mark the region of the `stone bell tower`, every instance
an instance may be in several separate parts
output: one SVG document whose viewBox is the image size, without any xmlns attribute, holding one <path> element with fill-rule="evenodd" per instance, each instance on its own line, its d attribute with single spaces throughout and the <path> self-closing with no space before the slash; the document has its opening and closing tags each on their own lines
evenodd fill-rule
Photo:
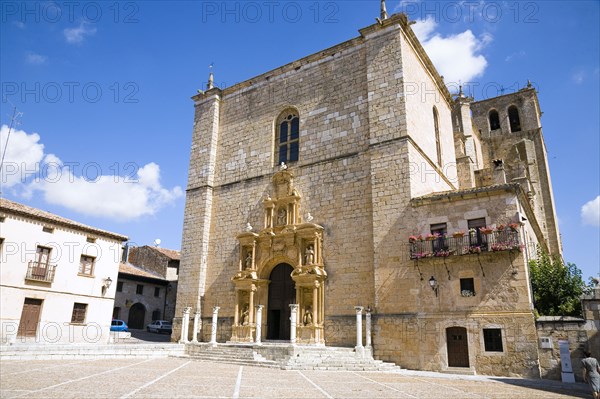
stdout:
<svg viewBox="0 0 600 399">
<path fill-rule="evenodd" d="M 291 334 L 296 336 L 299 343 L 314 344 L 324 344 L 324 282 L 327 277 L 323 262 L 323 227 L 313 223 L 310 215 L 304 223 L 300 215 L 301 196 L 294 187 L 292 173 L 283 167 L 272 178 L 272 194 L 263 199 L 264 223 L 263 229 L 258 232 L 252 231 L 252 226 L 248 225 L 246 231 L 238 235 L 239 247 L 238 271 L 231 279 L 235 287 L 235 299 L 234 318 L 231 341 L 236 342 L 253 342 L 258 331 L 262 331 L 265 339 L 288 339 L 289 328 L 295 324 L 297 329 Z M 283 280 L 290 279 L 290 284 L 283 284 L 284 290 L 275 287 L 277 270 L 284 270 Z M 263 326 L 257 330 L 257 311 L 264 304 L 268 313 L 262 320 Z M 289 315 L 295 315 L 296 319 L 289 321 Z M 297 311 L 289 312 L 290 304 Z"/>
</svg>

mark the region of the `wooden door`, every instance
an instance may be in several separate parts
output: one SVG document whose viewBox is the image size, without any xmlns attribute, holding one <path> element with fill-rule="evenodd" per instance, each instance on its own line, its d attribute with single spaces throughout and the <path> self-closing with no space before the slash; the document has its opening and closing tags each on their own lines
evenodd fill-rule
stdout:
<svg viewBox="0 0 600 399">
<path fill-rule="evenodd" d="M 270 281 L 268 298 L 267 329 L 267 339 L 278 340 L 290 340 L 290 321 L 291 311 L 289 305 L 295 302 L 295 285 L 291 277 L 294 268 L 287 264 L 280 264 L 273 269 L 270 276 Z"/>
<path fill-rule="evenodd" d="M 466 328 L 462 327 L 451 327 L 446 329 L 447 336 L 448 367 L 469 367 L 468 341 Z"/>
<path fill-rule="evenodd" d="M 36 337 L 36 333 L 38 327 L 41 310 L 42 300 L 38 299 L 25 298 L 17 334 L 18 337 Z"/>
<path fill-rule="evenodd" d="M 51 249 L 49 248 L 38 246 L 36 253 L 36 259 L 32 271 L 32 277 L 39 279 L 46 279 L 50 254 Z"/>
<path fill-rule="evenodd" d="M 129 328 L 136 329 L 141 329 L 145 328 L 144 324 L 145 316 L 146 309 L 144 305 L 140 303 L 137 303 L 130 307 L 128 321 L 127 323 Z"/>
</svg>

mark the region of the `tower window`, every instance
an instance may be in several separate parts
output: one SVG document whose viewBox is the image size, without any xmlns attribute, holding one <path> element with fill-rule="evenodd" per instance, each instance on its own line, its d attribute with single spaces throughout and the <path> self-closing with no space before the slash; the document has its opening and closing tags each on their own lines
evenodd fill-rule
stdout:
<svg viewBox="0 0 600 399">
<path fill-rule="evenodd" d="M 511 132 L 516 132 L 521 131 L 521 126 L 520 121 L 519 112 L 516 106 L 513 105 L 508 108 L 508 114 Z"/>
<path fill-rule="evenodd" d="M 298 161 L 299 157 L 299 119 L 298 112 L 294 110 L 285 110 L 280 116 L 277 121 L 276 147 L 278 164 Z"/>
<path fill-rule="evenodd" d="M 433 108 L 433 118 L 434 122 L 435 140 L 436 144 L 437 160 L 437 164 L 442 167 L 442 162 L 441 145 L 440 141 L 439 124 L 439 119 L 438 112 L 435 106 Z"/>
<path fill-rule="evenodd" d="M 491 131 L 495 130 L 500 129 L 500 120 L 498 112 L 495 110 L 491 110 L 489 113 L 489 119 L 490 129 Z"/>
</svg>

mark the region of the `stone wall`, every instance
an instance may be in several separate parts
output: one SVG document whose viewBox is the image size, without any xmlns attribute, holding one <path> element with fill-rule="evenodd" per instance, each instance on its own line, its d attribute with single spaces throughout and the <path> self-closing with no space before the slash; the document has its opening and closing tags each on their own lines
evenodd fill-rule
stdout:
<svg viewBox="0 0 600 399">
<path fill-rule="evenodd" d="M 584 356 L 583 352 L 587 350 L 591 352 L 593 357 L 600 359 L 600 287 L 596 286 L 591 293 L 587 294 L 582 297 L 583 318 L 551 316 L 540 317 L 536 322 L 538 338 L 551 338 L 551 348 L 539 348 L 541 373 L 543 378 L 561 380 L 561 365 L 558 340 L 569 340 L 569 345 L 572 365 L 574 374 L 577 381 L 583 381 L 581 363 Z"/>
</svg>

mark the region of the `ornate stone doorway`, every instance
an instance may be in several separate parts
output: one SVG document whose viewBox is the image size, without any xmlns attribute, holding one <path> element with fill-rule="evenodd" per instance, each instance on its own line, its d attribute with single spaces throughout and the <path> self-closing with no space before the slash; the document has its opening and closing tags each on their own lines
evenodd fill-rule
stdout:
<svg viewBox="0 0 600 399">
<path fill-rule="evenodd" d="M 468 349 L 467 330 L 463 327 L 450 327 L 446 329 L 447 342 L 448 362 L 448 367 L 469 367 L 469 358 Z"/>
<path fill-rule="evenodd" d="M 323 260 L 323 227 L 312 222 L 313 216 L 308 213 L 303 217 L 300 208 L 301 196 L 294 186 L 292 173 L 284 167 L 273 176 L 273 196 L 266 195 L 262 201 L 264 214 L 263 227 L 257 230 L 248 222 L 245 231 L 237 236 L 239 243 L 238 272 L 230 279 L 235 287 L 234 319 L 231 342 L 252 342 L 257 339 L 256 335 L 260 333 L 261 339 L 290 340 L 291 312 L 289 305 L 294 303 L 298 305 L 295 321 L 296 342 L 304 344 L 324 344 L 325 296 L 324 283 L 327 277 Z"/>
<path fill-rule="evenodd" d="M 289 305 L 293 303 L 296 295 L 295 290 L 295 284 L 291 277 L 294 268 L 288 264 L 283 263 L 276 266 L 272 271 L 269 278 L 270 282 L 268 296 L 267 329 L 267 339 L 276 340 L 290 340 L 290 321 L 291 311 Z"/>
</svg>

